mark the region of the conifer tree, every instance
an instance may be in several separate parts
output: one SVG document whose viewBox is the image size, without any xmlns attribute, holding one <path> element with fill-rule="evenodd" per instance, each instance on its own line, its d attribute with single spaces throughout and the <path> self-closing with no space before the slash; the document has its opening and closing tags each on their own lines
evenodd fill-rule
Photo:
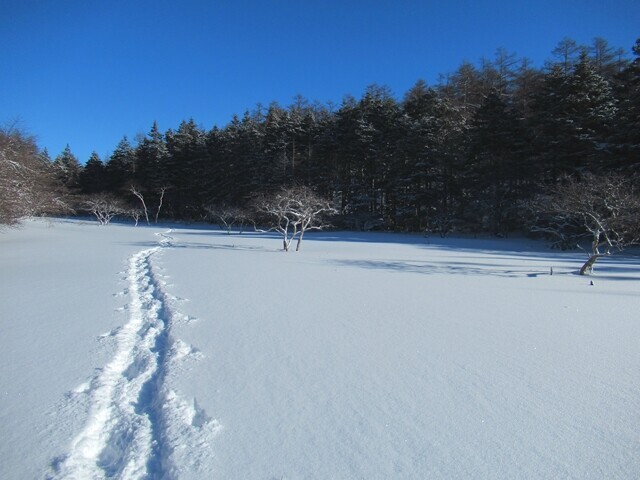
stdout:
<svg viewBox="0 0 640 480">
<path fill-rule="evenodd" d="M 619 107 L 617 120 L 610 139 L 615 143 L 615 156 L 611 166 L 625 174 L 640 175 L 640 39 L 638 39 L 632 49 L 636 58 L 623 70 L 616 80 L 616 94 L 619 100 Z"/>
<path fill-rule="evenodd" d="M 565 119 L 572 127 L 574 140 L 571 153 L 574 158 L 573 164 L 580 168 L 585 166 L 592 170 L 598 170 L 606 167 L 611 153 L 611 149 L 607 142 L 618 111 L 610 84 L 597 72 L 595 67 L 584 51 L 569 80 L 569 91 L 566 99 L 565 114 Z"/>
<path fill-rule="evenodd" d="M 283 185 L 293 178 L 293 174 L 295 167 L 295 160 L 292 155 L 295 151 L 293 132 L 291 119 L 288 111 L 283 108 L 276 102 L 272 102 L 269 106 L 264 121 L 264 151 L 269 172 L 274 184 Z"/>
<path fill-rule="evenodd" d="M 585 51 L 586 47 L 578 45 L 576 41 L 565 36 L 557 45 L 552 52 L 556 59 L 556 62 L 552 65 L 558 67 L 564 76 L 570 75 L 578 61 L 579 54 Z"/>
<path fill-rule="evenodd" d="M 433 229 L 440 220 L 440 216 L 445 214 L 446 206 L 442 168 L 444 157 L 443 144 L 444 134 L 444 100 L 438 97 L 437 92 L 427 86 L 426 82 L 419 80 L 405 95 L 402 105 L 404 134 L 398 145 L 396 167 L 398 171 L 398 182 L 396 186 L 398 198 L 397 221 L 406 228 L 423 230 L 428 224 Z"/>
<path fill-rule="evenodd" d="M 547 181 L 555 182 L 562 173 L 569 174 L 587 169 L 596 170 L 605 168 L 611 160 L 611 147 L 606 143 L 616 118 L 617 109 L 610 85 L 605 79 L 596 72 L 587 54 L 583 51 L 578 62 L 570 75 L 565 75 L 561 66 L 556 65 L 546 74 L 540 90 L 536 94 L 534 104 L 534 115 L 532 126 L 536 131 L 536 153 L 539 160 L 545 167 Z"/>
<path fill-rule="evenodd" d="M 207 202 L 203 185 L 201 181 L 207 157 L 207 151 L 204 132 L 197 126 L 194 119 L 187 121 L 182 121 L 176 131 L 168 130 L 165 135 L 168 155 L 165 164 L 165 175 L 168 181 L 167 200 L 168 207 L 177 218 L 198 218 L 204 210 L 204 206 Z"/>
<path fill-rule="evenodd" d="M 489 94 L 475 115 L 471 132 L 470 152 L 465 170 L 465 186 L 469 195 L 473 200 L 468 207 L 467 218 L 471 221 L 478 221 L 481 228 L 488 230 L 495 234 L 503 234 L 516 227 L 517 215 L 515 208 L 524 195 L 522 190 L 525 182 L 530 181 L 531 176 L 523 159 L 524 132 L 521 122 L 516 114 L 502 99 L 497 90 Z"/>
<path fill-rule="evenodd" d="M 92 194 L 102 192 L 109 186 L 107 180 L 105 167 L 98 154 L 94 150 L 79 176 L 79 182 L 80 188 L 83 194 Z"/>
<path fill-rule="evenodd" d="M 611 47 L 605 39 L 601 37 L 595 37 L 592 43 L 588 50 L 591 61 L 596 72 L 601 76 L 611 82 L 615 80 L 616 76 L 622 72 L 628 63 L 625 58 L 625 53 L 623 49 Z"/>
<path fill-rule="evenodd" d="M 82 167 L 76 157 L 72 152 L 68 144 L 67 144 L 65 148 L 55 159 L 52 165 L 53 165 L 54 171 L 60 183 L 71 192 L 77 191 L 79 187 L 79 177 Z"/>
<path fill-rule="evenodd" d="M 105 171 L 110 191 L 119 193 L 128 191 L 130 185 L 134 180 L 136 165 L 136 160 L 134 151 L 127 137 L 123 136 L 108 160 L 105 167 Z"/>
</svg>

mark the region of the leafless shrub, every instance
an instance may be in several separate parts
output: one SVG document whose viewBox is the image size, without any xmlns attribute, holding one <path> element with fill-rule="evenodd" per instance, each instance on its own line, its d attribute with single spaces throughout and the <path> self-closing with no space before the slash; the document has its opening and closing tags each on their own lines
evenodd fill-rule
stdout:
<svg viewBox="0 0 640 480">
<path fill-rule="evenodd" d="M 270 223 L 270 230 L 280 232 L 283 237 L 283 251 L 288 251 L 293 240 L 297 237 L 296 251 L 299 251 L 305 232 L 309 230 L 320 230 L 330 225 L 323 220 L 326 216 L 338 213 L 328 200 L 321 197 L 308 187 L 302 186 L 286 187 L 271 195 L 265 195 L 257 197 L 254 202 L 255 211 Z"/>
<path fill-rule="evenodd" d="M 635 188 L 631 179 L 613 174 L 601 176 L 586 174 L 580 178 L 568 177 L 538 198 L 533 209 L 538 216 L 532 230 L 553 235 L 561 241 L 562 246 L 568 246 L 572 243 L 578 246 L 581 239 L 589 239 L 590 243 L 587 260 L 580 269 L 580 275 L 591 275 L 597 259 L 623 249 L 640 241 L 640 196 Z"/>
<path fill-rule="evenodd" d="M 209 205 L 205 207 L 208 218 L 216 222 L 221 228 L 225 228 L 228 234 L 230 234 L 233 227 L 236 225 L 240 227 L 240 233 L 242 233 L 244 227 L 250 220 L 250 215 L 248 211 L 240 207 L 230 206 L 222 204 L 223 205 Z"/>
<path fill-rule="evenodd" d="M 132 210 L 127 208 L 120 199 L 114 197 L 108 194 L 96 194 L 85 199 L 82 203 L 83 208 L 87 211 L 96 216 L 98 222 L 102 225 L 107 225 L 114 217 L 118 215 L 132 212 Z"/>
<path fill-rule="evenodd" d="M 134 207 L 131 207 L 127 212 L 128 216 L 129 216 L 134 220 L 135 224 L 134 226 L 138 226 L 140 218 L 142 217 L 142 215 L 146 213 L 142 209 Z"/>
</svg>

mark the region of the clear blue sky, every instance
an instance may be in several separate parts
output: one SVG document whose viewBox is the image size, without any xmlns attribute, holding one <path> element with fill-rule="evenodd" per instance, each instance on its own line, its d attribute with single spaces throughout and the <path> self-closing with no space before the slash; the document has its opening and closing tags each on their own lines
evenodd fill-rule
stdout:
<svg viewBox="0 0 640 480">
<path fill-rule="evenodd" d="M 564 36 L 588 45 L 596 35 L 605 38 L 611 46 L 629 50 L 640 35 L 640 1 L 634 0 L 315 0 L 221 0 L 201 1 L 125 0 L 0 0 L 0 124 L 19 119 L 22 127 L 37 137 L 39 146 L 55 157 L 67 144 L 83 163 L 94 149 L 105 160 L 124 134 L 133 142 L 137 133 L 147 133 L 155 119 L 162 131 L 179 126 L 180 120 L 192 118 L 205 129 L 226 125 L 233 115 L 274 100 L 287 107 L 297 93 L 315 101 L 340 103 L 346 93 L 359 98 L 368 84 L 388 85 L 399 99 L 420 78 L 434 85 L 439 75 L 453 72 L 465 59 L 475 64 L 483 57 L 492 59 L 498 46 L 541 65 Z"/>
</svg>

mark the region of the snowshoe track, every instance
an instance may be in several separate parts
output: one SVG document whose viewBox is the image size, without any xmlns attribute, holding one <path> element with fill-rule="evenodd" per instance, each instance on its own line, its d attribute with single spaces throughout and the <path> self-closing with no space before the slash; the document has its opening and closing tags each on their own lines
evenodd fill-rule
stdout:
<svg viewBox="0 0 640 480">
<path fill-rule="evenodd" d="M 100 370 L 92 380 L 86 392 L 91 397 L 89 416 L 86 426 L 74 439 L 67 455 L 53 462 L 51 479 L 175 479 L 184 468 L 193 472 L 211 452 L 209 442 L 220 427 L 193 401 L 187 402 L 165 384 L 166 375 L 174 365 L 190 355 L 197 358 L 198 351 L 171 337 L 171 327 L 174 314 L 169 307 L 169 300 L 152 268 L 151 259 L 164 248 L 171 247 L 174 239 L 167 234 L 171 231 L 159 234 L 159 246 L 140 251 L 129 259 L 127 277 L 130 302 L 128 310 L 130 320 L 115 333 L 117 345 L 113 359 Z"/>
</svg>

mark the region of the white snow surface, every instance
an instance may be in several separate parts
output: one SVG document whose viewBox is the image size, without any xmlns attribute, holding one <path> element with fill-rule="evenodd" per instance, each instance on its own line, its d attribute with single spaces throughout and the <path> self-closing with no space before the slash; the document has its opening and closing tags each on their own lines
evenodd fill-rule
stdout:
<svg viewBox="0 0 640 480">
<path fill-rule="evenodd" d="M 625 255 L 598 262 L 593 278 L 576 275 L 583 253 L 549 251 L 543 242 L 521 239 L 445 239 L 382 233 L 319 232 L 306 235 L 300 252 L 283 253 L 277 236 L 252 232 L 233 234 L 205 227 L 172 225 L 141 227 L 113 224 L 105 227 L 81 220 L 28 220 L 22 228 L 0 232 L 0 478 L 5 479 L 447 479 L 632 479 L 640 476 L 640 269 L 638 256 Z"/>
</svg>

